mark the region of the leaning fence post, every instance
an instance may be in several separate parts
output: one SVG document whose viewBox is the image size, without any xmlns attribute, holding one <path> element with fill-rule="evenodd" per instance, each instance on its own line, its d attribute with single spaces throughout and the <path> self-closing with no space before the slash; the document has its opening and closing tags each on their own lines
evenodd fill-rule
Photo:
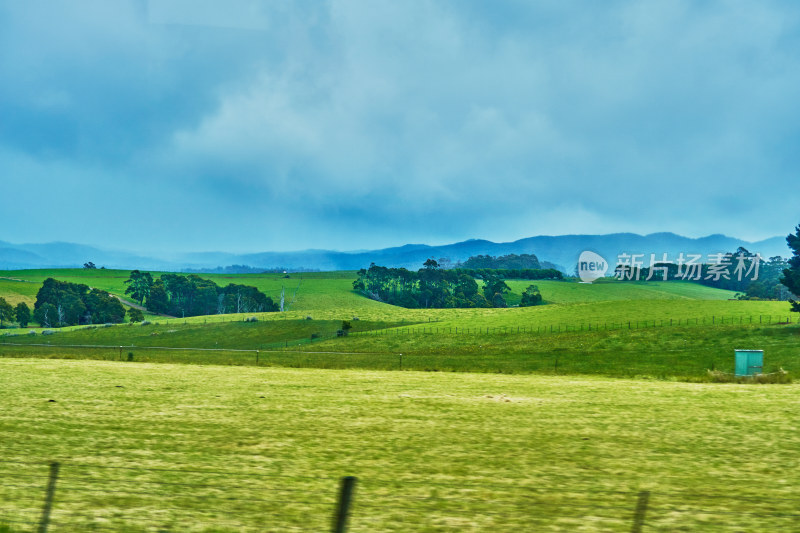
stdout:
<svg viewBox="0 0 800 533">
<path fill-rule="evenodd" d="M 347 521 L 349 513 L 349 509 L 356 480 L 355 476 L 347 476 L 342 478 L 342 480 L 336 512 L 333 533 L 345 533 L 347 525 Z"/>
<path fill-rule="evenodd" d="M 49 479 L 41 518 L 38 530 L 39 533 L 46 533 L 48 528 L 54 495 L 60 465 L 57 461 L 50 464 Z"/>
<path fill-rule="evenodd" d="M 632 529 L 632 533 L 641 533 L 644 524 L 645 516 L 649 499 L 650 493 L 649 491 L 640 491 L 634 517 L 634 521 Z"/>
</svg>

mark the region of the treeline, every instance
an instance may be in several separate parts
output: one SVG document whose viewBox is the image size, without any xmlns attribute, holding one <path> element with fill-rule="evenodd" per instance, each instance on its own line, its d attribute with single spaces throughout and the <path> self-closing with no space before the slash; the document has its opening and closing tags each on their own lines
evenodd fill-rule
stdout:
<svg viewBox="0 0 800 533">
<path fill-rule="evenodd" d="M 44 282 L 37 294 L 33 315 L 34 319 L 43 327 L 58 327 L 82 324 L 119 323 L 123 321 L 126 313 L 125 309 L 121 303 L 107 292 L 96 288 L 90 289 L 87 285 L 55 280 L 49 277 Z"/>
<path fill-rule="evenodd" d="M 246 265 L 239 265 L 235 264 L 224 267 L 220 266 L 212 268 L 201 268 L 197 269 L 187 268 L 180 270 L 184 273 L 228 274 L 251 274 L 301 272 L 318 272 L 319 269 L 306 268 L 302 267 L 293 268 L 285 267 L 273 267 L 269 268 L 257 267 L 253 267 Z"/>
<path fill-rule="evenodd" d="M 424 267 L 415 272 L 402 268 L 390 268 L 371 264 L 369 269 L 358 270 L 358 278 L 353 284 L 354 289 L 375 300 L 407 308 L 474 308 L 507 307 L 505 296 L 511 290 L 502 277 L 488 270 L 483 274 L 482 279 L 484 283 L 482 290 L 470 271 L 459 269 L 447 270 L 440 268 L 436 260 L 430 259 L 425 262 Z M 537 305 L 543 302 L 537 286 L 531 285 L 525 291 L 521 305 Z"/>
<path fill-rule="evenodd" d="M 695 265 L 668 263 L 657 263 L 650 267 L 635 269 L 626 268 L 625 273 L 621 274 L 621 267 L 617 265 L 617 275 L 620 279 L 647 280 L 664 280 L 665 271 L 667 281 L 693 281 L 703 285 L 738 292 L 740 299 L 769 300 L 789 300 L 792 295 L 780 281 L 784 271 L 789 267 L 789 262 L 779 256 L 772 257 L 768 259 L 758 258 L 746 249 L 741 247 L 735 252 L 722 254 L 718 263 L 699 263 Z M 638 269 L 638 279 L 635 273 Z"/>
<path fill-rule="evenodd" d="M 473 256 L 456 266 L 468 270 L 487 269 L 509 269 L 513 270 L 526 269 L 540 269 L 541 266 L 537 256 L 533 254 L 510 254 L 496 257 L 488 255 L 481 255 Z"/>
<path fill-rule="evenodd" d="M 484 268 L 474 269 L 456 268 L 451 271 L 458 273 L 481 279 L 492 276 L 497 276 L 504 279 L 548 280 L 562 280 L 563 276 L 562 272 L 556 269 L 549 268 L 545 269 L 538 268 L 512 269 L 500 269 Z"/>
<path fill-rule="evenodd" d="M 217 314 L 263 312 L 271 312 L 280 310 L 272 299 L 252 286 L 233 284 L 221 287 L 214 282 L 194 274 L 184 276 L 179 274 L 163 274 L 155 280 L 150 273 L 134 270 L 125 282 L 128 286 L 125 292 L 153 313 L 184 317 Z"/>
</svg>

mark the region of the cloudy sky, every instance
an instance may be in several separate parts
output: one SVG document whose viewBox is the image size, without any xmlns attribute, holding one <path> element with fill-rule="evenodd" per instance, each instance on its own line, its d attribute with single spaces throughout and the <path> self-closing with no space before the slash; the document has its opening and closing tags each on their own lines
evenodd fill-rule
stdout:
<svg viewBox="0 0 800 533">
<path fill-rule="evenodd" d="M 505 241 L 541 234 L 671 231 L 694 237 L 718 232 L 750 240 L 788 234 L 800 220 L 800 2 L 684 2 L 677 0 L 641 2 L 296 0 L 0 1 L 0 240 L 18 243 L 61 240 L 141 251 L 223 250 L 237 252 L 315 248 L 360 249 L 420 242 L 435 244 L 477 238 Z"/>
</svg>

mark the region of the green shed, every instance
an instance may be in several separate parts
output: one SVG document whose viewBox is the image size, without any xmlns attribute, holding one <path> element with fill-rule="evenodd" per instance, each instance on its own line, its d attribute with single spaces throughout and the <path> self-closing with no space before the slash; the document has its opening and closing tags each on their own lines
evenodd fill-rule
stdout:
<svg viewBox="0 0 800 533">
<path fill-rule="evenodd" d="M 735 349 L 735 376 L 749 376 L 762 373 L 763 369 L 763 350 L 751 350 Z"/>
</svg>

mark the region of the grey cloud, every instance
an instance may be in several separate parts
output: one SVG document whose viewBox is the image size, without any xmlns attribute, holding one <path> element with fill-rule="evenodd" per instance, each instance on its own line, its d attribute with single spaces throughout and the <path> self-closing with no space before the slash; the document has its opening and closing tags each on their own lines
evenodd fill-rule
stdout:
<svg viewBox="0 0 800 533">
<path fill-rule="evenodd" d="M 753 240 L 785 232 L 797 222 L 800 193 L 796 186 L 800 75 L 798 8 L 789 3 L 734 4 L 674 2 L 580 4 L 512 2 L 338 2 L 310 4 L 238 1 L 222 14 L 214 3 L 153 0 L 149 3 L 47 4 L 0 4 L 0 43 L 8 51 L 0 61 L 0 74 L 13 81 L 0 88 L 0 161 L 26 172 L 22 155 L 76 180 L 84 167 L 110 196 L 133 193 L 147 217 L 141 230 L 162 246 L 204 244 L 194 233 L 206 235 L 206 248 L 364 247 L 424 240 L 439 241 L 479 237 L 506 240 L 541 233 L 616 231 L 678 231 L 694 236 L 719 232 Z M 50 240 L 46 224 L 32 225 L 27 240 Z M 275 229 L 255 238 L 236 231 L 245 225 Z M 42 187 L 40 195 L 58 217 L 56 194 Z M 81 222 L 61 224 L 64 232 L 81 230 Z M 146 238 L 128 234 L 124 239 L 147 246 Z"/>
</svg>

